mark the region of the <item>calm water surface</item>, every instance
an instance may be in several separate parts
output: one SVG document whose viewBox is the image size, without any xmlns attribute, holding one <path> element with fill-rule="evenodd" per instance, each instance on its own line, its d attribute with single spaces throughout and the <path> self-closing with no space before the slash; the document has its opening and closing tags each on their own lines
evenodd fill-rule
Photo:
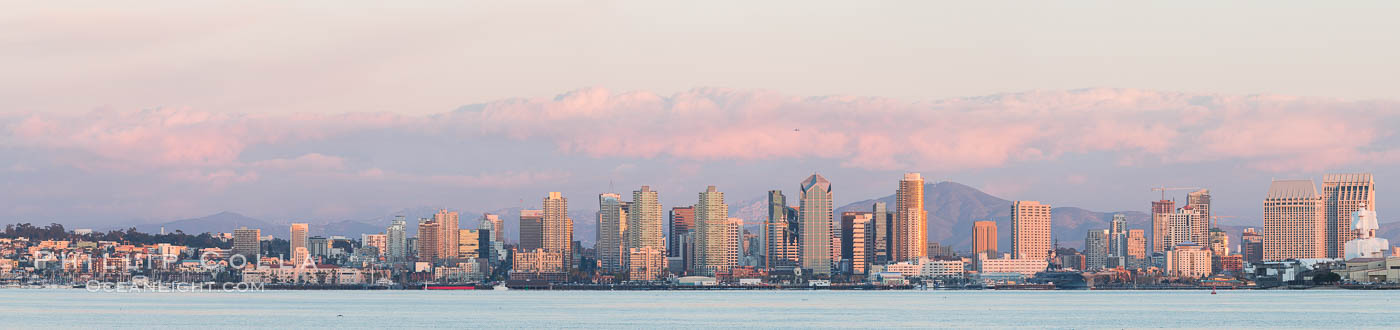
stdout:
<svg viewBox="0 0 1400 330">
<path fill-rule="evenodd" d="M 211 328 L 275 327 L 399 328 L 408 327 L 465 328 L 844 328 L 1125 328 L 1160 327 L 1183 328 L 1400 328 L 1400 292 L 1327 290 L 1293 291 L 1222 291 L 1216 296 L 1204 291 L 892 291 L 866 292 L 808 291 L 658 292 L 506 291 L 273 291 L 242 293 L 108 293 L 69 289 L 0 289 L 0 319 L 6 328 L 145 328 L 158 327 Z"/>
</svg>

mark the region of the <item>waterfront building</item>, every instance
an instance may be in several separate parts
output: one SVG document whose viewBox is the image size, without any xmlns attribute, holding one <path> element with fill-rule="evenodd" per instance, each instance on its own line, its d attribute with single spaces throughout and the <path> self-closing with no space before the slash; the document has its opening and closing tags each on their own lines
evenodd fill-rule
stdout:
<svg viewBox="0 0 1400 330">
<path fill-rule="evenodd" d="M 1109 230 L 1104 229 L 1088 230 L 1085 240 L 1085 247 L 1083 253 L 1085 257 L 1085 270 L 1096 270 L 1103 269 L 1107 267 L 1109 252 L 1108 240 L 1109 236 Z"/>
<path fill-rule="evenodd" d="M 998 251 L 997 232 L 996 221 L 976 221 L 973 226 L 972 243 L 972 254 L 985 253 L 988 255 L 997 255 Z"/>
<path fill-rule="evenodd" d="M 1368 209 L 1363 205 L 1360 209 L 1353 212 L 1350 227 L 1357 231 L 1356 237 L 1344 244 L 1344 259 L 1349 260 L 1359 258 L 1385 258 L 1391 247 L 1387 239 L 1376 237 L 1376 232 L 1379 228 L 1376 212 Z"/>
<path fill-rule="evenodd" d="M 564 255 L 556 252 L 547 251 L 543 249 L 536 249 L 531 251 L 521 251 L 517 250 L 513 252 L 512 267 L 510 275 L 510 280 L 539 280 L 549 282 L 563 282 L 567 277 Z"/>
<path fill-rule="evenodd" d="M 405 262 L 408 255 L 408 241 L 406 230 L 407 229 L 405 217 L 400 215 L 395 217 L 390 226 L 386 230 L 386 248 L 387 258 L 392 262 Z"/>
<path fill-rule="evenodd" d="M 1263 235 L 1251 227 L 1252 228 L 1245 228 L 1241 235 L 1241 253 L 1245 262 L 1259 262 L 1263 261 L 1263 255 L 1264 239 Z"/>
<path fill-rule="evenodd" d="M 629 280 L 638 281 L 652 281 L 660 279 L 667 269 L 667 259 L 663 251 L 654 247 L 646 246 L 639 248 L 630 248 L 629 253 L 628 270 Z"/>
<path fill-rule="evenodd" d="M 1376 257 L 1356 258 L 1345 260 L 1345 270 L 1337 272 L 1346 279 L 1353 281 L 1369 283 L 1386 283 L 1391 284 L 1400 283 L 1400 257 L 1392 256 L 1386 257 Z"/>
<path fill-rule="evenodd" d="M 1049 264 L 1047 259 L 1040 258 L 1034 259 L 1023 259 L 1013 258 L 1013 254 L 1005 253 L 1001 258 L 993 259 L 984 253 L 980 253 L 975 260 L 975 268 L 982 273 L 1016 273 L 1028 277 L 1033 276 L 1038 272 L 1042 272 L 1046 270 Z"/>
<path fill-rule="evenodd" d="M 1342 258 L 1346 255 L 1345 250 L 1345 244 L 1354 237 L 1355 232 L 1352 226 L 1352 214 L 1363 209 L 1375 210 L 1375 190 L 1374 179 L 1370 173 L 1351 173 L 1347 174 L 1328 174 L 1324 176 L 1322 188 L 1324 203 L 1326 258 Z"/>
<path fill-rule="evenodd" d="M 243 227 L 234 230 L 234 234 L 233 253 L 244 256 L 250 263 L 255 264 L 261 254 L 261 233 L 260 229 L 250 229 Z"/>
<path fill-rule="evenodd" d="M 833 216 L 834 209 L 832 188 L 830 182 L 818 174 L 813 174 L 801 182 L 800 208 L 799 206 L 801 227 L 800 250 L 800 266 L 816 275 L 830 275 L 834 266 L 833 257 Z"/>
<path fill-rule="evenodd" d="M 456 245 L 459 240 L 459 216 L 458 212 L 441 209 L 434 216 L 434 221 L 438 224 L 440 237 L 438 242 L 440 251 L 437 256 L 442 259 L 455 258 L 458 254 L 458 248 Z"/>
<path fill-rule="evenodd" d="M 1165 253 L 1166 259 L 1166 265 L 1165 270 L 1167 274 L 1180 277 L 1191 278 L 1200 278 L 1208 276 L 1212 273 L 1212 265 L 1211 252 L 1200 245 L 1193 242 L 1183 242 L 1175 246 L 1170 250 Z"/>
<path fill-rule="evenodd" d="M 599 210 L 597 215 L 598 219 L 595 244 L 596 256 L 599 266 L 603 271 L 613 273 L 620 272 L 624 267 L 627 249 L 625 239 L 627 228 L 627 211 L 623 210 L 625 202 L 621 201 L 621 195 L 613 193 L 599 194 Z"/>
<path fill-rule="evenodd" d="M 1171 231 L 1169 218 L 1175 208 L 1175 202 L 1166 199 L 1152 202 L 1152 231 L 1153 235 L 1152 248 L 1151 252 L 1161 252 L 1169 249 L 1172 245 L 1168 242 Z"/>
<path fill-rule="evenodd" d="M 626 239 L 625 243 L 628 253 L 635 251 L 644 255 L 633 257 L 629 256 L 628 260 L 640 259 L 654 263 L 639 265 L 648 269 L 648 273 L 642 275 L 654 277 L 651 271 L 660 272 L 664 265 L 666 243 L 664 241 L 662 207 L 659 202 L 659 194 L 648 186 L 643 186 L 638 190 L 633 191 L 633 201 L 627 205 L 626 222 Z M 655 262 L 652 258 L 661 258 L 659 262 Z M 634 270 L 638 267 L 630 267 Z"/>
<path fill-rule="evenodd" d="M 1264 254 L 1263 259 L 1267 261 L 1276 260 L 1322 258 L 1326 256 L 1325 217 L 1324 202 L 1322 196 L 1318 194 L 1312 180 L 1274 180 L 1263 203 L 1264 243 L 1263 249 Z"/>
<path fill-rule="evenodd" d="M 432 263 L 444 258 L 442 254 L 442 240 L 443 235 L 441 234 L 442 228 L 441 224 L 432 219 L 423 218 L 419 221 L 417 240 L 418 261 L 422 261 Z"/>
<path fill-rule="evenodd" d="M 893 260 L 898 261 L 904 261 L 913 260 L 926 255 L 927 227 L 927 213 L 924 207 L 924 181 L 919 173 L 906 173 L 899 183 L 895 200 L 895 248 Z"/>
<path fill-rule="evenodd" d="M 680 245 L 683 240 L 682 236 L 691 232 L 695 224 L 695 206 L 682 206 L 680 207 L 673 207 L 670 212 L 670 217 L 668 235 L 669 235 L 667 251 L 670 257 L 681 257 L 683 253 Z"/>
<path fill-rule="evenodd" d="M 293 223 L 290 227 L 289 251 L 292 255 L 292 260 L 302 260 L 310 256 L 309 255 L 301 256 L 297 255 L 298 248 L 306 249 L 309 230 L 309 225 L 305 223 Z"/>
<path fill-rule="evenodd" d="M 713 186 L 708 186 L 706 191 L 699 193 L 699 199 L 695 207 L 694 256 L 692 274 L 712 276 L 719 271 L 726 270 L 732 265 L 728 264 L 726 242 L 734 235 L 729 235 L 728 205 L 724 203 L 724 195 Z"/>
<path fill-rule="evenodd" d="M 846 270 L 853 274 L 865 274 L 870 261 L 873 256 L 870 252 L 873 247 L 873 238 L 867 228 L 871 227 L 873 216 L 871 212 L 858 212 L 850 211 L 842 213 L 841 239 L 841 259 L 849 262 L 850 268 Z"/>
<path fill-rule="evenodd" d="M 1051 206 L 1037 201 L 1014 201 L 1011 206 L 1012 250 L 1014 259 L 1025 259 L 1044 260 L 1048 259 L 1051 248 Z"/>
</svg>

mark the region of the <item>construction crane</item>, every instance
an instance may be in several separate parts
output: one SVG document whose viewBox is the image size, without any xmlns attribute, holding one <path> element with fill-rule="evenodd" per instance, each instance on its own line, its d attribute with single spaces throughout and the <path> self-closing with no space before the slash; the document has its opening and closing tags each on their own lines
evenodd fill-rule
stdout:
<svg viewBox="0 0 1400 330">
<path fill-rule="evenodd" d="M 1217 227 L 1218 221 L 1215 221 L 1219 219 L 1231 218 L 1235 218 L 1238 216 L 1211 216 L 1209 220 L 1211 221 L 1208 225 L 1212 228 L 1219 228 Z"/>
<path fill-rule="evenodd" d="M 1200 187 L 1169 187 L 1161 186 L 1159 187 L 1154 187 L 1149 190 L 1154 191 L 1160 191 L 1162 195 L 1161 200 L 1166 200 L 1165 195 L 1166 191 L 1185 190 L 1192 190 L 1203 189 Z"/>
</svg>

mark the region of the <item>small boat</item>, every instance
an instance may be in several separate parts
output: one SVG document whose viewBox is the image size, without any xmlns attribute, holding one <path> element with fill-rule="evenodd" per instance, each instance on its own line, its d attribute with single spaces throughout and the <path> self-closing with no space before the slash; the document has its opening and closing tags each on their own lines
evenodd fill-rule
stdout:
<svg viewBox="0 0 1400 330">
<path fill-rule="evenodd" d="M 1212 288 L 1212 290 L 1210 294 L 1215 295 L 1217 294 L 1217 292 L 1215 288 Z"/>
</svg>

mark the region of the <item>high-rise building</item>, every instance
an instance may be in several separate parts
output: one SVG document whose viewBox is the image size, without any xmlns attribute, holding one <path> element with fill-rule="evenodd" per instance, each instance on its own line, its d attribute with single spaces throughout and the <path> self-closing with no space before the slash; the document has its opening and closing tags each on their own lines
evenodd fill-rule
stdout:
<svg viewBox="0 0 1400 330">
<path fill-rule="evenodd" d="M 1225 256 L 1230 254 L 1229 241 L 1229 236 L 1225 231 L 1218 228 L 1211 228 L 1209 236 L 1209 249 L 1215 257 Z"/>
<path fill-rule="evenodd" d="M 543 212 L 542 221 L 543 237 L 542 241 L 543 249 L 550 252 L 562 254 L 566 270 L 573 267 L 573 251 L 572 247 L 573 239 L 573 224 L 572 219 L 568 217 L 567 199 L 559 192 L 550 192 L 543 200 Z"/>
<path fill-rule="evenodd" d="M 364 234 L 362 237 L 362 243 L 364 247 L 375 249 L 374 256 L 382 257 L 386 255 L 387 243 L 387 234 Z"/>
<path fill-rule="evenodd" d="M 895 222 L 895 248 L 893 261 L 911 261 L 926 256 L 927 226 L 927 213 L 924 207 L 924 181 L 919 173 L 906 173 L 900 182 L 896 193 Z"/>
<path fill-rule="evenodd" d="M 439 231 L 441 236 L 438 241 L 440 250 L 438 257 L 444 259 L 453 258 L 457 257 L 459 248 L 456 245 L 459 240 L 459 212 L 443 210 L 438 211 L 434 216 L 434 221 L 440 226 Z"/>
<path fill-rule="evenodd" d="M 1207 220 L 1202 218 L 1199 212 L 1188 205 L 1178 209 L 1167 216 L 1167 225 L 1165 235 L 1163 235 L 1163 241 L 1166 247 L 1173 247 L 1180 243 L 1191 242 L 1199 244 L 1203 244 L 1208 241 Z"/>
<path fill-rule="evenodd" d="M 871 250 L 875 243 L 868 229 L 872 227 L 873 213 L 869 212 L 857 212 L 849 211 L 842 213 L 841 222 L 841 259 L 850 263 L 850 274 L 865 274 L 873 254 Z"/>
<path fill-rule="evenodd" d="M 632 248 L 628 250 L 629 260 L 629 280 L 638 281 L 651 281 L 658 280 L 666 271 L 666 264 L 667 260 L 663 252 L 658 249 L 651 247 L 644 247 L 640 248 Z"/>
<path fill-rule="evenodd" d="M 998 256 L 997 227 L 995 221 L 974 221 L 972 240 L 972 254 L 985 253 L 989 256 Z"/>
<path fill-rule="evenodd" d="M 418 225 L 417 245 L 418 255 L 418 261 L 435 262 L 443 258 L 442 239 L 445 236 L 441 234 L 442 228 L 441 224 L 432 219 L 422 218 Z"/>
<path fill-rule="evenodd" d="M 1293 258 L 1322 258 L 1326 256 L 1326 223 L 1323 197 L 1317 193 L 1313 180 L 1274 180 L 1263 203 L 1264 243 L 1264 261 L 1281 260 Z"/>
<path fill-rule="evenodd" d="M 1141 265 L 1141 262 L 1147 259 L 1147 240 L 1143 229 L 1129 229 L 1127 236 L 1126 259 L 1132 265 L 1134 261 L 1139 263 L 1135 265 Z"/>
<path fill-rule="evenodd" d="M 1083 253 L 1085 257 L 1086 270 L 1096 270 L 1106 268 L 1109 252 L 1108 240 L 1109 236 L 1109 230 L 1102 229 L 1088 230 L 1085 240 L 1085 245 Z"/>
<path fill-rule="evenodd" d="M 406 228 L 406 220 L 404 216 L 396 216 L 389 227 L 386 230 L 386 257 L 392 262 L 405 262 L 408 255 L 408 248 Z"/>
<path fill-rule="evenodd" d="M 485 230 L 475 230 L 461 229 L 458 235 L 459 241 L 454 245 L 458 248 L 454 255 L 458 258 L 467 259 L 475 259 L 484 257 L 482 251 L 485 246 L 482 243 L 487 240 L 482 238 L 483 234 L 489 235 L 489 229 Z"/>
<path fill-rule="evenodd" d="M 877 264 L 886 264 L 890 262 L 891 256 L 893 237 L 893 220 L 888 211 L 886 202 L 875 202 L 872 206 L 872 225 L 869 231 L 874 238 L 874 244 L 873 253 L 874 257 L 873 262 Z"/>
<path fill-rule="evenodd" d="M 260 241 L 261 233 L 260 229 L 249 229 L 244 227 L 234 230 L 233 254 L 243 255 L 250 264 L 256 264 L 259 256 L 261 255 L 261 246 Z"/>
<path fill-rule="evenodd" d="M 293 223 L 290 227 L 290 231 L 289 250 L 292 255 L 292 259 L 299 263 L 306 258 L 309 257 L 308 240 L 309 225 L 305 223 Z M 297 255 L 298 248 L 308 251 L 308 255 Z"/>
<path fill-rule="evenodd" d="M 766 267 L 795 266 L 800 259 L 798 243 L 800 235 L 798 229 L 790 226 L 795 223 L 788 219 L 788 207 L 786 203 L 786 198 L 780 190 L 769 190 L 768 195 L 768 220 L 765 224 L 766 256 Z"/>
<path fill-rule="evenodd" d="M 1113 219 L 1110 224 L 1108 240 L 1109 240 L 1109 255 L 1112 257 L 1127 257 L 1128 245 L 1127 239 L 1128 237 L 1128 228 L 1126 215 L 1120 213 L 1113 215 Z"/>
<path fill-rule="evenodd" d="M 483 214 L 482 223 L 479 228 L 490 229 L 490 233 L 493 241 L 504 243 L 504 234 L 505 236 L 503 220 L 498 215 L 490 213 Z"/>
<path fill-rule="evenodd" d="M 543 210 L 521 210 L 519 218 L 518 249 L 522 251 L 531 251 L 544 248 L 544 243 Z"/>
<path fill-rule="evenodd" d="M 662 225 L 663 221 L 662 207 L 659 202 L 659 194 L 648 186 L 643 186 L 638 190 L 633 191 L 633 200 L 629 206 L 626 221 L 626 247 L 631 248 L 649 248 L 659 251 L 664 251 L 665 247 L 663 229 Z"/>
<path fill-rule="evenodd" d="M 1051 239 L 1051 206 L 1037 201 L 1014 201 L 1011 207 L 1012 245 L 1013 259 L 1032 259 L 1041 260 L 1048 259 L 1052 244 Z"/>
<path fill-rule="evenodd" d="M 1343 258 L 1345 254 L 1345 244 L 1353 238 L 1355 234 L 1352 227 L 1351 216 L 1354 212 L 1363 209 L 1376 210 L 1374 179 L 1370 173 L 1352 173 L 1350 174 L 1329 174 L 1324 176 L 1323 191 L 1325 214 L 1325 246 L 1327 258 Z"/>
<path fill-rule="evenodd" d="M 801 227 L 800 248 L 800 262 L 801 268 L 809 270 L 812 274 L 821 275 L 830 275 L 834 264 L 832 257 L 834 250 L 832 244 L 834 220 L 833 195 L 830 182 L 818 174 L 814 174 L 803 180 L 800 186 L 801 190 L 799 211 Z"/>
<path fill-rule="evenodd" d="M 599 205 L 596 243 L 595 244 L 596 257 L 601 269 L 607 272 L 618 272 L 624 269 L 627 248 L 625 238 L 627 228 L 626 213 L 623 209 L 623 202 L 619 194 L 611 193 L 599 194 Z"/>
<path fill-rule="evenodd" d="M 1244 262 L 1258 263 L 1264 260 L 1264 236 L 1253 228 L 1245 228 L 1241 235 L 1241 252 Z"/>
<path fill-rule="evenodd" d="M 706 276 L 713 276 L 716 272 L 729 270 L 726 242 L 730 239 L 728 213 L 728 207 L 724 200 L 724 195 L 713 186 L 708 186 L 705 192 L 699 193 L 699 199 L 695 207 L 694 254 L 693 268 L 691 273 Z"/>
<path fill-rule="evenodd" d="M 1166 199 L 1152 202 L 1152 234 L 1153 238 L 1152 245 L 1152 252 L 1161 252 L 1169 249 L 1172 245 L 1168 243 L 1168 238 L 1171 231 L 1170 226 L 1170 217 L 1175 208 L 1175 202 L 1171 200 L 1164 200 Z"/>
<path fill-rule="evenodd" d="M 742 247 L 743 241 L 742 235 L 743 221 L 739 218 L 728 218 L 728 221 L 725 234 L 725 240 L 724 244 L 725 248 L 724 264 L 730 269 L 738 266 L 743 253 Z"/>
<path fill-rule="evenodd" d="M 1211 195 L 1209 189 L 1201 189 L 1187 194 L 1187 205 L 1186 206 L 1197 212 L 1207 228 L 1202 230 L 1200 236 L 1203 237 L 1207 236 L 1206 231 L 1210 228 L 1212 219 L 1211 206 Z"/>
<path fill-rule="evenodd" d="M 670 217 L 668 235 L 668 243 L 667 252 L 670 257 L 683 257 L 683 252 L 681 245 L 684 241 L 682 236 L 692 231 L 695 225 L 695 206 L 683 206 L 681 207 L 673 207 L 670 212 Z"/>
</svg>

